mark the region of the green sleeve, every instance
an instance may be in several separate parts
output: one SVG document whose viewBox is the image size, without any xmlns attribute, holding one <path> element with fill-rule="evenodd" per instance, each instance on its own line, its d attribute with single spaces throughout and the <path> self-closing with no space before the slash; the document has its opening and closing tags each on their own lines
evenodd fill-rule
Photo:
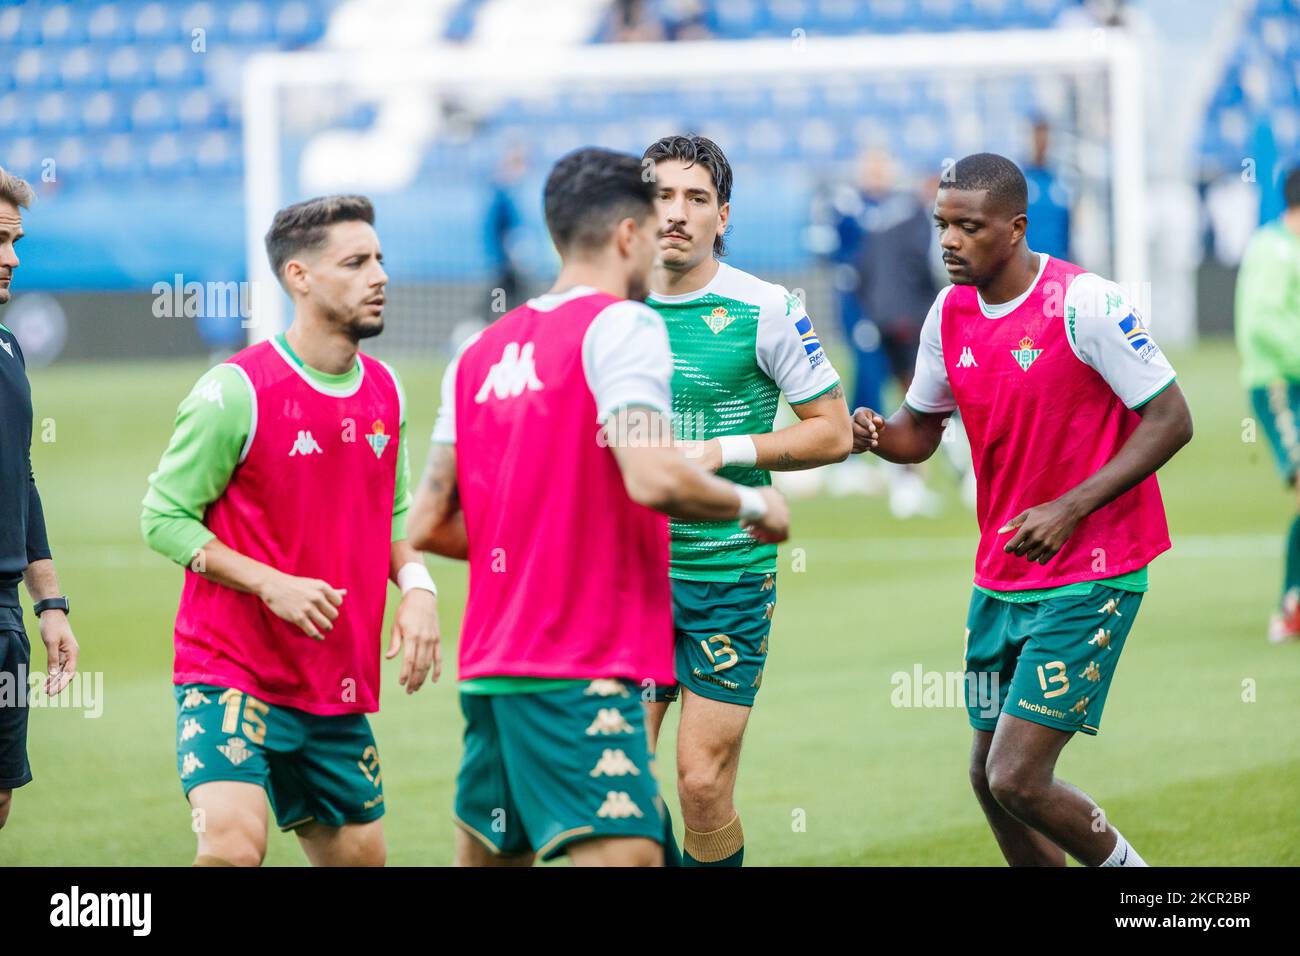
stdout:
<svg viewBox="0 0 1300 956">
<path fill-rule="evenodd" d="M 411 502 L 409 487 L 409 461 L 407 435 L 407 424 L 404 418 L 400 424 L 398 449 L 396 467 L 396 476 L 392 522 L 391 541 L 397 541 L 406 539 L 406 521 Z"/>
<path fill-rule="evenodd" d="M 1249 365 L 1262 369 L 1281 369 L 1289 371 L 1300 355 L 1300 313 L 1293 298 L 1297 282 L 1297 245 L 1276 234 L 1275 227 L 1265 227 L 1252 239 L 1239 271 L 1236 292 L 1236 333 L 1239 349 Z"/>
<path fill-rule="evenodd" d="M 393 507 L 392 512 L 391 541 L 406 540 L 406 521 L 411 502 L 409 486 L 409 461 L 405 391 L 397 371 L 385 361 L 384 366 L 392 377 L 399 396 L 400 417 Z"/>
<path fill-rule="evenodd" d="M 216 536 L 201 522 L 208 506 L 223 493 L 249 439 L 253 408 L 251 389 L 235 366 L 219 365 L 205 373 L 178 407 L 173 434 L 156 470 L 149 478 L 149 486 L 143 501 L 140 529 L 148 546 L 178 564 L 188 565 L 196 551 Z"/>
</svg>

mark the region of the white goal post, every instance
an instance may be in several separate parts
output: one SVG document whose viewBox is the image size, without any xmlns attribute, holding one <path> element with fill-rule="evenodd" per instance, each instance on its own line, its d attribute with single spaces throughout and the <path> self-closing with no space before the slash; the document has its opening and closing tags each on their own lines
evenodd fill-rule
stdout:
<svg viewBox="0 0 1300 956">
<path fill-rule="evenodd" d="M 1114 279 L 1130 286 L 1149 287 L 1143 78 L 1140 45 L 1122 29 L 1029 30 L 776 39 L 655 44 L 598 44 L 556 48 L 502 50 L 471 45 L 373 50 L 315 50 L 257 55 L 247 64 L 243 84 L 247 267 L 256 312 L 248 329 L 253 342 L 271 336 L 286 325 L 287 301 L 278 290 L 264 252 L 263 237 L 277 208 L 303 197 L 282 195 L 283 94 L 345 83 L 358 89 L 388 92 L 412 88 L 472 90 L 477 95 L 521 95 L 577 83 L 596 85 L 607 91 L 662 83 L 734 83 L 750 78 L 770 85 L 783 79 L 831 80 L 843 77 L 915 77 L 956 72 L 981 78 L 1048 73 L 1079 79 L 1104 75 L 1104 89 L 1091 88 L 1089 93 L 1107 103 L 1110 191 L 1109 217 Z"/>
</svg>

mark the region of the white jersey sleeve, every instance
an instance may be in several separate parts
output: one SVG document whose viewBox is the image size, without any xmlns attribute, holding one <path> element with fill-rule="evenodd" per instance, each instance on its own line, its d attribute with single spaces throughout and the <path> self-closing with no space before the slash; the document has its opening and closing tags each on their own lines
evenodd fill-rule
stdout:
<svg viewBox="0 0 1300 956">
<path fill-rule="evenodd" d="M 434 443 L 454 444 L 456 440 L 455 405 L 456 380 L 459 361 L 462 354 L 480 337 L 481 333 L 475 333 L 463 343 L 445 370 L 440 389 L 440 404 L 431 438 Z"/>
<path fill-rule="evenodd" d="M 671 416 L 673 360 L 666 327 L 659 314 L 643 303 L 627 300 L 612 304 L 600 312 L 588 327 L 582 343 L 583 368 L 597 407 L 597 421 L 602 424 L 619 409 L 634 406 L 645 406 Z"/>
<path fill-rule="evenodd" d="M 1177 374 L 1156 343 L 1130 298 L 1119 285 L 1094 274 L 1085 273 L 1076 277 L 1069 287 L 1064 300 L 1067 338 L 1079 359 L 1096 370 L 1128 408 L 1140 407 L 1170 384 Z"/>
<path fill-rule="evenodd" d="M 761 370 L 777 385 L 789 404 L 794 405 L 816 398 L 839 384 L 839 376 L 830 361 L 801 300 L 780 286 L 772 285 L 773 294 L 760 307 L 755 345 L 757 362 Z"/>
<path fill-rule="evenodd" d="M 950 385 L 943 354 L 941 330 L 942 308 L 947 295 L 952 286 L 948 286 L 941 290 L 931 307 L 922 326 L 914 376 L 905 398 L 905 403 L 917 411 L 925 413 L 942 413 L 954 411 L 957 406 Z"/>
</svg>

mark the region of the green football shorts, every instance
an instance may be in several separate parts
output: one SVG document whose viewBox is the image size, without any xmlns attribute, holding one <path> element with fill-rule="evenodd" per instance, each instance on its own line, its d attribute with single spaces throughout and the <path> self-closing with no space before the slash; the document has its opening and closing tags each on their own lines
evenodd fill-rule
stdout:
<svg viewBox="0 0 1300 956">
<path fill-rule="evenodd" d="M 550 691 L 459 695 L 465 720 L 464 753 L 456 785 L 455 822 L 494 853 L 513 855 L 534 852 L 544 861 L 560 856 L 571 842 L 594 837 L 644 837 L 662 844 L 664 835 L 663 807 L 648 750 L 642 703 L 635 685 L 611 678 Z"/>
<path fill-rule="evenodd" d="M 679 579 L 672 580 L 675 639 L 675 673 L 678 683 L 669 687 L 655 687 L 654 701 L 676 701 L 681 685 L 700 697 L 751 707 L 759 690 L 767 657 L 776 598 L 775 574 L 745 574 L 736 582 L 695 581 Z"/>
<path fill-rule="evenodd" d="M 1255 415 L 1267 437 L 1279 470 L 1287 483 L 1293 482 L 1300 469 L 1300 383 L 1280 381 L 1268 387 L 1259 387 L 1250 390 L 1250 398 Z"/>
<path fill-rule="evenodd" d="M 192 683 L 174 686 L 177 711 L 177 765 L 185 795 L 200 784 L 215 781 L 241 781 L 257 784 L 266 790 L 279 827 L 287 831 L 312 821 L 331 827 L 374 821 L 384 814 L 381 771 L 374 737 L 365 714 L 315 715 L 297 709 L 265 703 L 237 689 Z"/>
<path fill-rule="evenodd" d="M 993 731 L 1001 712 L 1063 731 L 1097 734 L 1102 712 L 1118 660 L 1141 603 L 1143 594 L 1096 584 L 1087 595 L 1059 597 L 1019 604 L 995 598 L 975 589 L 968 612 L 964 669 L 967 676 L 967 707 L 970 724 L 978 730 Z"/>
</svg>

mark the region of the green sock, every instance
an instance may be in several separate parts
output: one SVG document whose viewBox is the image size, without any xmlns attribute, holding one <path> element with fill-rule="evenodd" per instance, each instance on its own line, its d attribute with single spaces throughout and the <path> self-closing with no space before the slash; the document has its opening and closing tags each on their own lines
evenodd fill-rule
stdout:
<svg viewBox="0 0 1300 956">
<path fill-rule="evenodd" d="M 1298 514 L 1292 522 L 1289 533 L 1288 538 L 1283 591 L 1284 596 L 1293 589 L 1300 590 L 1300 514 Z"/>
<path fill-rule="evenodd" d="M 721 860 L 714 862 L 702 862 L 695 859 L 687 852 L 682 852 L 682 866 L 687 867 L 741 867 L 743 863 L 744 850 L 743 846 L 733 854 Z"/>
</svg>

